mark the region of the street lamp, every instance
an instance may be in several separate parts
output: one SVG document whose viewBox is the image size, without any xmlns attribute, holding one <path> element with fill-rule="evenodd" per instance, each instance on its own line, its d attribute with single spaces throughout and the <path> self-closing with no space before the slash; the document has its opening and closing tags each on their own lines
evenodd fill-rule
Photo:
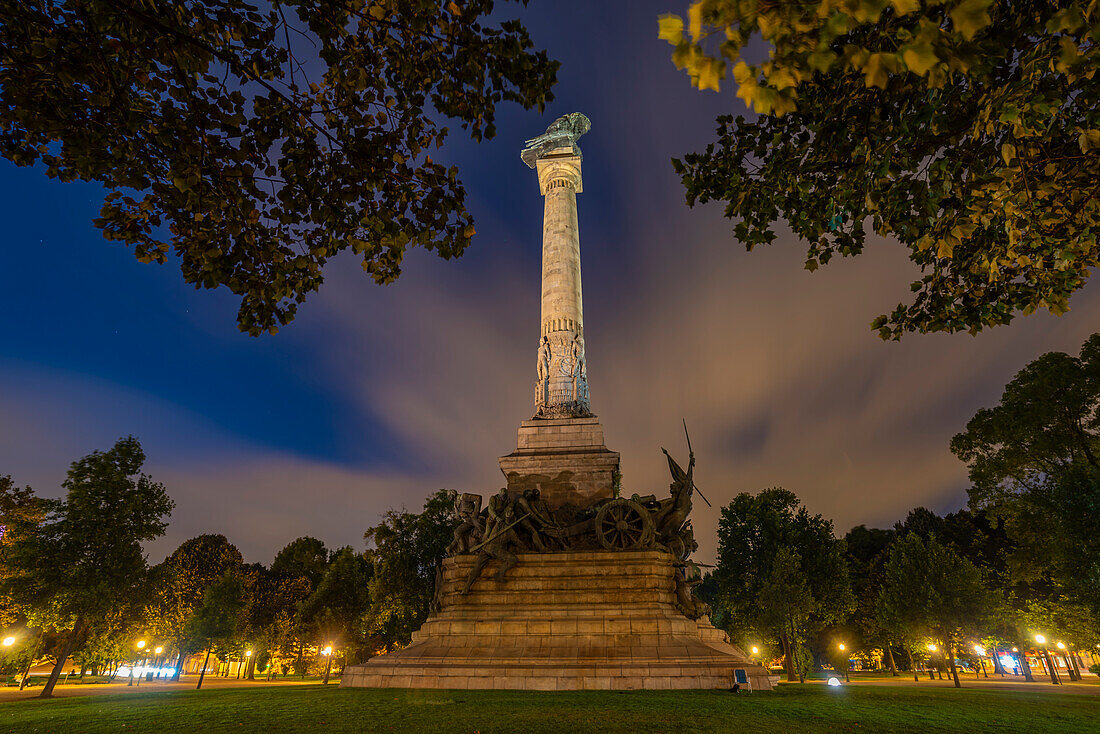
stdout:
<svg viewBox="0 0 1100 734">
<path fill-rule="evenodd" d="M 849 670 L 850 666 L 850 660 L 846 659 L 844 660 L 845 676 L 846 682 L 850 682 Z M 843 652 L 846 650 L 846 645 L 842 642 L 838 644 L 839 651 Z"/>
<path fill-rule="evenodd" d="M 135 658 L 130 668 L 130 673 L 127 685 L 132 686 L 136 684 L 134 682 L 135 678 L 135 669 L 137 666 L 137 659 Z M 136 642 L 136 648 L 139 652 L 144 649 L 146 645 L 146 641 L 143 639 Z"/>
<path fill-rule="evenodd" d="M 16 639 L 14 636 L 6 636 L 2 642 L 3 646 L 8 647 L 12 646 L 15 643 Z"/>
<path fill-rule="evenodd" d="M 982 673 L 984 677 L 988 678 L 988 676 L 985 669 L 984 662 L 985 649 L 981 645 L 975 644 L 973 648 L 976 654 L 978 655 Z M 977 672 L 976 675 L 977 678 Z"/>
<path fill-rule="evenodd" d="M 324 677 L 323 684 L 327 685 L 329 678 L 332 662 L 332 651 L 333 649 L 331 643 L 321 651 L 322 655 L 328 658 Z"/>
<path fill-rule="evenodd" d="M 1047 640 L 1043 634 L 1036 634 L 1035 639 L 1038 644 L 1044 663 L 1048 669 L 1052 684 L 1056 685 L 1060 684 L 1058 677 L 1048 650 L 1046 649 L 1045 644 Z"/>
</svg>

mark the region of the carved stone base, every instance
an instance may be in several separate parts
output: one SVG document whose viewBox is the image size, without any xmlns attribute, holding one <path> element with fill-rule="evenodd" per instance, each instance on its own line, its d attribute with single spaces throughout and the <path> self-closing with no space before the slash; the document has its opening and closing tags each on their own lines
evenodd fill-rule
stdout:
<svg viewBox="0 0 1100 734">
<path fill-rule="evenodd" d="M 619 454 L 608 449 L 604 443 L 603 429 L 596 416 L 585 417 L 553 419 L 535 419 L 522 422 L 519 432 L 516 451 L 499 459 L 510 493 L 517 494 L 529 488 L 539 488 L 542 498 L 554 510 L 566 505 L 585 507 L 600 499 L 612 498 L 614 477 L 619 468 Z"/>
<path fill-rule="evenodd" d="M 341 686 L 357 687 L 561 690 L 602 689 L 606 690 L 728 688 L 738 681 L 744 689 L 771 690 L 769 676 L 705 618 L 690 620 L 675 609 L 673 557 L 658 551 L 625 552 L 597 551 L 576 553 L 520 554 L 520 564 L 510 571 L 504 584 L 493 580 L 497 562 L 492 562 L 467 596 L 458 595 L 475 560 L 471 555 L 448 558 L 443 565 L 443 607 L 426 621 L 407 648 L 345 669 Z"/>
</svg>

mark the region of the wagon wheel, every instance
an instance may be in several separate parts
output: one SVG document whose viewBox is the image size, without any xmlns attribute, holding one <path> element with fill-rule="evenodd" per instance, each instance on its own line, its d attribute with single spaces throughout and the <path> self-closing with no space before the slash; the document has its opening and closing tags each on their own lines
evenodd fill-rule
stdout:
<svg viewBox="0 0 1100 734">
<path fill-rule="evenodd" d="M 603 505 L 597 513 L 594 522 L 596 536 L 603 548 L 610 550 L 629 550 L 642 548 L 648 545 L 653 536 L 653 524 L 648 511 L 639 504 L 627 499 L 617 498 Z"/>
</svg>

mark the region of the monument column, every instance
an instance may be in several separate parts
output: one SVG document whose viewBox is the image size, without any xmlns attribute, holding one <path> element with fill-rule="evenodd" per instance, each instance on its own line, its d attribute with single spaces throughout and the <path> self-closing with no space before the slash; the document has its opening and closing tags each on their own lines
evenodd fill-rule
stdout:
<svg viewBox="0 0 1100 734">
<path fill-rule="evenodd" d="M 549 417 L 590 415 L 584 350 L 580 250 L 576 195 L 582 191 L 581 158 L 573 144 L 543 155 L 536 160 L 540 192 L 544 195 L 540 343 L 540 348 L 548 348 L 548 354 L 539 357 L 548 360 L 545 379 L 540 375 L 536 390 L 536 416 Z"/>
<path fill-rule="evenodd" d="M 572 113 L 556 119 L 542 135 L 527 141 L 520 158 L 537 173 L 539 188 L 544 198 L 541 285 L 541 315 L 537 363 L 534 418 L 521 422 L 516 451 L 499 460 L 511 494 L 537 488 L 552 509 L 568 505 L 579 507 L 614 494 L 620 456 L 605 446 L 602 426 L 590 411 L 584 339 L 577 195 L 582 191 L 581 152 L 576 140 L 589 130 L 592 123 L 581 113 Z"/>
</svg>

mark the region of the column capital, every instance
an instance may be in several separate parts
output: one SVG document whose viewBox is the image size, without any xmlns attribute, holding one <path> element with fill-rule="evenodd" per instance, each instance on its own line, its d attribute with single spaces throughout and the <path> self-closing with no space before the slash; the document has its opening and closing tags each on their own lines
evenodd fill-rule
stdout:
<svg viewBox="0 0 1100 734">
<path fill-rule="evenodd" d="M 572 187 L 576 193 L 582 193 L 581 157 L 575 154 L 571 147 L 562 149 L 560 155 L 557 151 L 536 160 L 536 164 L 541 194 L 545 196 L 549 190 L 551 181 L 562 180 Z"/>
</svg>

